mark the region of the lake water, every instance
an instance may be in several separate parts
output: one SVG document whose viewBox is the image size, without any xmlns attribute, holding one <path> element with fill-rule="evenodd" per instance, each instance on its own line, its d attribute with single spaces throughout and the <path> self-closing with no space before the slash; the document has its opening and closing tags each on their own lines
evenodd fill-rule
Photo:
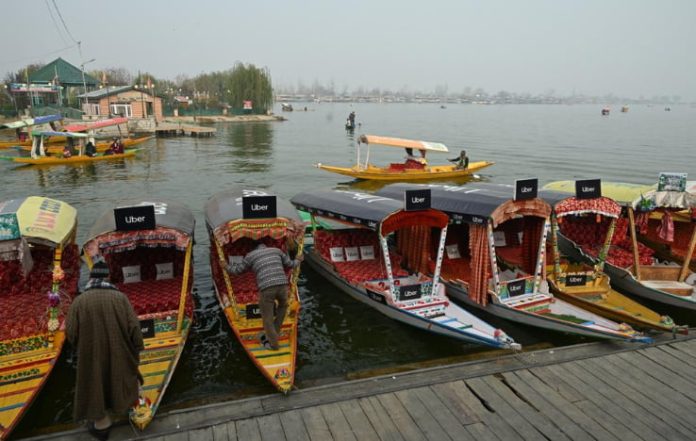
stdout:
<svg viewBox="0 0 696 441">
<path fill-rule="evenodd" d="M 449 146 L 453 158 L 464 148 L 472 160 L 492 160 L 497 164 L 482 171 L 477 180 L 511 184 L 518 178 L 538 177 L 542 184 L 555 180 L 595 178 L 654 184 L 660 171 L 687 171 L 693 180 L 696 161 L 696 108 L 675 105 L 669 113 L 661 107 L 632 107 L 627 114 L 613 108 L 610 116 L 600 116 L 600 106 L 505 106 L 449 105 L 445 110 L 434 104 L 307 104 L 309 110 L 285 113 L 286 122 L 218 124 L 215 138 L 168 138 L 149 141 L 137 159 L 75 166 L 21 167 L 0 164 L 0 200 L 40 194 L 73 204 L 79 211 L 78 244 L 83 245 L 89 228 L 102 211 L 112 208 L 116 201 L 136 195 L 177 200 L 187 205 L 196 216 L 195 277 L 196 322 L 177 370 L 159 412 L 176 407 L 275 392 L 244 354 L 221 314 L 213 292 L 208 257 L 208 239 L 205 232 L 203 206 L 210 195 L 235 185 L 265 188 L 287 199 L 300 191 L 317 188 L 355 188 L 373 191 L 375 184 L 361 183 L 311 167 L 316 162 L 345 166 L 355 162 L 357 135 L 364 133 L 437 141 Z M 417 365 L 450 362 L 488 354 L 489 350 L 421 332 L 395 322 L 343 294 L 305 266 L 301 279 L 302 306 L 296 384 L 298 388 Z M 71 350 L 68 346 L 38 399 L 15 431 L 15 435 L 30 435 L 36 429 L 71 423 L 72 399 L 75 370 Z M 571 344 L 582 340 L 483 317 L 528 346 Z M 370 161 L 377 164 L 403 161 L 403 149 L 373 148 Z M 350 110 L 355 110 L 360 125 L 353 135 L 342 128 Z M 429 154 L 430 164 L 446 163 L 444 155 Z M 664 310 L 682 323 L 689 319 L 674 311 Z"/>
</svg>

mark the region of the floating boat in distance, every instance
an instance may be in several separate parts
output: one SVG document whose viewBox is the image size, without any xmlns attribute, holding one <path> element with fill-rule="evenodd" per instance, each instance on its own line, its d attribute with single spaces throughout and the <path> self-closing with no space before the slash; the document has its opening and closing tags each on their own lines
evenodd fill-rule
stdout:
<svg viewBox="0 0 696 441">
<path fill-rule="evenodd" d="M 281 110 L 284 111 L 292 111 L 294 110 L 292 105 L 288 103 L 281 103 Z"/>
<path fill-rule="evenodd" d="M 345 229 L 313 230 L 313 246 L 308 250 L 306 260 L 311 267 L 348 295 L 393 319 L 420 329 L 471 343 L 506 349 L 516 349 L 520 347 L 501 330 L 495 328 L 448 300 L 439 279 L 440 267 L 448 220 L 444 213 L 430 208 L 427 194 L 409 194 L 405 200 L 403 192 L 399 196 L 407 204 L 389 198 L 354 192 L 340 191 L 312 191 L 296 195 L 291 200 L 297 209 L 311 214 L 312 218 L 319 217 L 342 223 Z M 397 239 L 396 247 L 390 247 L 386 239 L 393 233 Z M 432 276 L 427 274 L 430 265 L 434 267 Z M 434 241 L 433 232 L 440 238 Z"/>
<path fill-rule="evenodd" d="M 65 321 L 69 307 L 77 291 L 80 264 L 78 250 L 75 240 L 77 224 L 77 212 L 72 206 L 57 200 L 41 197 L 30 197 L 0 202 L 0 291 L 0 313 L 2 318 L 0 322 L 0 440 L 5 440 L 41 390 L 61 353 L 65 339 Z"/>
<path fill-rule="evenodd" d="M 622 105 L 621 112 L 623 113 L 627 113 L 629 110 L 629 106 L 625 105 L 623 107 Z"/>
<path fill-rule="evenodd" d="M 46 124 L 62 120 L 63 118 L 61 114 L 41 116 L 33 118 L 29 118 L 11 122 L 10 123 L 0 124 L 0 130 L 12 129 L 16 130 L 41 124 Z M 20 145 L 23 146 L 32 146 L 32 140 L 30 139 L 23 140 L 17 139 L 18 140 L 6 141 L 0 141 L 0 149 L 2 149 Z M 57 136 L 46 142 L 65 142 L 65 137 Z"/>
<path fill-rule="evenodd" d="M 696 195 L 693 183 L 686 182 L 686 174 L 681 174 L 681 182 L 677 187 L 651 186 L 610 182 L 602 182 L 602 194 L 615 200 L 623 205 L 622 216 L 617 221 L 615 239 L 607 253 L 605 270 L 611 279 L 611 283 L 626 293 L 664 304 L 696 311 L 696 277 L 689 267 L 693 262 L 694 249 L 696 245 L 696 229 L 692 220 L 696 204 Z M 572 258 L 594 264 L 599 260 L 598 250 L 587 241 L 582 230 L 565 229 L 561 224 L 559 239 L 559 245 L 562 252 Z M 545 187 L 554 190 L 568 191 L 569 183 L 562 181 L 549 184 Z"/>
<path fill-rule="evenodd" d="M 289 286 L 288 301 L 288 311 L 284 319 L 279 337 L 280 351 L 268 350 L 260 343 L 259 336 L 264 330 L 259 308 L 260 295 L 253 270 L 249 269 L 239 275 L 231 275 L 226 270 L 227 264 L 241 261 L 246 254 L 252 250 L 253 240 L 260 240 L 267 246 L 278 248 L 285 252 L 293 251 L 302 256 L 304 243 L 304 226 L 295 209 L 287 201 L 260 190 L 226 190 L 215 194 L 205 204 L 206 227 L 210 238 L 210 257 L 215 291 L 223 312 L 237 339 L 261 373 L 281 392 L 288 393 L 294 385 L 300 303 L 297 283 L 300 267 L 288 271 Z"/>
<path fill-rule="evenodd" d="M 83 248 L 85 259 L 90 268 L 97 257 L 104 258 L 110 268 L 111 280 L 128 298 L 139 318 L 144 341 L 144 349 L 140 355 L 140 371 L 145 381 L 139 403 L 130 411 L 130 419 L 135 426 L 142 430 L 149 424 L 156 412 L 173 375 L 185 345 L 193 320 L 193 302 L 192 298 L 193 274 L 192 250 L 195 221 L 192 212 L 183 205 L 154 199 L 138 199 L 121 204 L 115 209 L 105 211 L 94 224 Z M 136 224 L 131 219 L 139 219 Z"/>
<path fill-rule="evenodd" d="M 610 113 L 610 109 L 609 107 L 605 107 L 601 110 L 601 114 L 604 116 L 609 115 Z"/>
<path fill-rule="evenodd" d="M 448 153 L 448 148 L 443 144 L 439 143 L 369 135 L 361 135 L 358 141 L 357 158 L 356 165 L 352 167 L 340 167 L 327 165 L 319 163 L 314 166 L 323 170 L 360 179 L 391 181 L 409 181 L 447 179 L 465 177 L 495 163 L 487 161 L 470 162 L 463 151 L 458 158 L 451 160 L 455 165 L 430 166 L 425 161 L 425 152 Z M 373 144 L 378 145 L 408 149 L 407 151 L 417 150 L 421 151 L 422 158 L 414 158 L 409 155 L 406 163 L 393 163 L 386 167 L 380 167 L 369 164 L 370 148 Z M 361 157 L 360 143 L 367 144 L 367 149 L 364 161 Z"/>
<path fill-rule="evenodd" d="M 614 233 L 617 221 L 621 214 L 621 206 L 613 200 L 601 195 L 601 180 L 592 180 L 576 181 L 576 196 L 571 196 L 565 193 L 546 191 L 540 192 L 541 197 L 553 207 L 551 222 L 551 252 L 547 254 L 547 280 L 553 293 L 557 296 L 580 307 L 619 322 L 623 322 L 642 328 L 648 328 L 670 333 L 675 327 L 671 318 L 659 314 L 611 288 L 609 276 L 603 271 L 609 249 L 615 240 Z M 561 255 L 558 244 L 559 224 L 565 232 L 582 230 L 582 235 L 592 249 L 598 250 L 596 264 L 592 265 L 578 261 L 561 260 Z"/>
<path fill-rule="evenodd" d="M 650 340 L 627 325 L 617 323 L 558 299 L 548 292 L 548 285 L 543 279 L 546 237 L 551 207 L 537 196 L 537 179 L 519 180 L 515 186 L 476 183 L 463 186 L 392 184 L 376 193 L 381 196 L 398 197 L 404 190 L 431 189 L 432 206 L 447 213 L 451 221 L 445 246 L 446 254 L 442 267 L 442 278 L 451 297 L 473 308 L 484 310 L 494 315 L 524 324 L 551 330 L 598 338 L 646 342 Z"/>
</svg>

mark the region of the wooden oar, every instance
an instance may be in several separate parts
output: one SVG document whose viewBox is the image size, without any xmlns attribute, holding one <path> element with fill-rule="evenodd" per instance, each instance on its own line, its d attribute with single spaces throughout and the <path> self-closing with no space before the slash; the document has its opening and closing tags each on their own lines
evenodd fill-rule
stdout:
<svg viewBox="0 0 696 441">
<path fill-rule="evenodd" d="M 189 243 L 187 247 L 185 260 L 184 273 L 181 291 L 177 322 L 176 332 L 180 336 L 183 323 L 186 301 L 186 296 L 188 292 L 188 283 L 190 270 L 190 266 L 192 250 L 192 240 L 189 240 Z"/>
<path fill-rule="evenodd" d="M 693 230 L 692 234 L 687 253 L 684 260 L 683 266 L 680 273 L 678 281 L 683 282 L 686 278 L 689 272 L 689 268 L 693 253 L 696 246 L 696 226 Z"/>
<path fill-rule="evenodd" d="M 238 312 L 235 298 L 234 297 L 232 285 L 228 274 L 226 268 L 227 264 L 224 258 L 224 252 L 221 245 L 213 233 L 212 237 L 216 246 L 216 248 L 226 286 L 227 290 L 227 296 L 228 304 L 232 305 L 235 317 L 238 318 Z"/>
</svg>

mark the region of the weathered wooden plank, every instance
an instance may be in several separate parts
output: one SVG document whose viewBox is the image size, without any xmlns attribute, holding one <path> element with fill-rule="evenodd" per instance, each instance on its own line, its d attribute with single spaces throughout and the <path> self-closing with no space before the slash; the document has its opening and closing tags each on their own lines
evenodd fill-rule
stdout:
<svg viewBox="0 0 696 441">
<path fill-rule="evenodd" d="M 516 377 L 541 394 L 550 400 L 552 404 L 572 421 L 597 440 L 607 440 L 618 441 L 619 439 L 605 429 L 579 409 L 577 405 L 580 401 L 573 403 L 566 401 L 540 379 L 527 370 L 521 370 L 514 373 L 514 377 Z M 569 433 L 562 427 L 558 427 L 566 433 Z M 575 439 L 573 435 L 571 438 Z"/>
<path fill-rule="evenodd" d="M 336 403 L 331 403 L 319 407 L 330 430 L 334 440 L 339 441 L 357 441 L 347 420 Z"/>
<path fill-rule="evenodd" d="M 464 428 L 461 422 L 442 401 L 435 390 L 429 387 L 414 389 L 414 392 L 423 405 L 430 413 L 443 430 L 454 440 L 475 441 Z"/>
<path fill-rule="evenodd" d="M 352 432 L 358 440 L 375 441 L 379 441 L 379 436 L 372 426 L 372 424 L 363 411 L 357 400 L 350 400 L 338 403 L 339 407 L 346 419 L 352 430 Z"/>
<path fill-rule="evenodd" d="M 489 428 L 482 422 L 476 422 L 478 423 L 470 424 L 465 426 L 466 430 L 470 433 L 475 440 L 480 441 L 504 441 L 497 437 L 493 431 Z"/>
<path fill-rule="evenodd" d="M 680 351 L 675 349 L 668 345 L 657 346 L 657 350 L 663 351 L 687 365 L 692 369 L 696 368 L 696 358 L 685 352 Z"/>
<path fill-rule="evenodd" d="M 457 393 L 462 396 L 469 407 L 474 411 L 489 430 L 494 433 L 496 437 L 502 440 L 522 439 L 522 437 L 498 414 L 494 410 L 489 410 L 490 404 L 482 398 L 479 398 L 474 392 L 471 386 L 464 381 L 453 383 L 453 387 L 457 387 Z"/>
<path fill-rule="evenodd" d="M 397 428 L 389 417 L 379 401 L 376 397 L 368 397 L 357 400 L 375 430 L 378 434 L 381 441 L 402 441 L 404 439 Z"/>
<path fill-rule="evenodd" d="M 423 433 L 427 439 L 450 440 L 449 436 L 437 422 L 433 417 L 429 411 L 418 398 L 417 394 L 420 389 L 409 389 L 396 392 L 396 396 L 410 415 L 413 420 Z"/>
<path fill-rule="evenodd" d="M 616 355 L 621 359 L 632 366 L 633 369 L 637 368 L 642 370 L 655 379 L 664 384 L 668 391 L 673 390 L 680 391 L 688 398 L 696 396 L 696 387 L 692 384 L 684 379 L 681 375 L 677 375 L 671 370 L 664 367 L 660 364 L 653 361 L 651 357 L 641 351 L 637 351 L 630 353 L 622 353 Z"/>
<path fill-rule="evenodd" d="M 671 370 L 677 376 L 690 383 L 692 387 L 696 388 L 696 379 L 692 379 L 692 377 L 686 374 L 694 370 L 687 364 L 658 348 L 647 348 L 636 352 L 651 359 L 651 360 L 667 369 Z"/>
<path fill-rule="evenodd" d="M 650 441 L 650 438 L 644 438 L 640 430 L 636 430 L 630 423 L 625 421 L 620 417 L 621 413 L 621 409 L 614 405 L 601 394 L 596 391 L 599 386 L 595 380 L 589 383 L 585 383 L 576 377 L 571 371 L 574 361 L 555 366 L 549 366 L 549 370 L 554 373 L 561 379 L 573 387 L 577 390 L 581 390 L 586 399 L 582 401 L 585 409 L 592 407 L 592 418 L 616 436 L 622 439 L 628 437 Z M 587 409 L 584 413 L 588 414 Z"/>
<path fill-rule="evenodd" d="M 481 421 L 479 417 L 475 413 L 458 394 L 456 385 L 453 381 L 452 383 L 436 384 L 430 387 L 458 420 L 463 425 L 473 424 Z"/>
<path fill-rule="evenodd" d="M 279 414 L 272 414 L 263 416 L 257 418 L 258 427 L 263 441 L 286 441 L 286 439 L 280 419 Z"/>
<path fill-rule="evenodd" d="M 238 439 L 236 425 L 234 421 L 230 421 L 230 422 L 226 424 L 228 436 L 229 441 L 237 441 Z M 240 441 L 242 441 L 241 438 Z"/>
<path fill-rule="evenodd" d="M 229 437 L 228 429 L 227 428 L 227 424 L 222 423 L 224 424 L 220 424 L 212 426 L 213 437 L 213 441 L 228 441 Z"/>
<path fill-rule="evenodd" d="M 682 439 L 689 440 L 693 438 L 694 434 L 683 428 L 679 419 L 675 418 L 671 411 L 661 406 L 656 404 L 652 398 L 643 394 L 634 387 L 634 383 L 627 382 L 620 373 L 615 370 L 612 365 L 604 360 L 579 360 L 577 364 L 589 373 L 602 380 L 608 387 L 612 387 L 642 408 L 631 411 L 631 415 L 638 415 L 656 429 L 660 433 L 670 439 Z M 641 387 L 645 388 L 648 386 L 644 385 Z"/>
<path fill-rule="evenodd" d="M 546 417 L 516 395 L 504 379 L 491 376 L 487 376 L 482 378 L 501 398 L 520 414 L 523 419 L 528 422 L 548 439 L 557 440 L 568 440 L 568 437 L 564 434 Z"/>
<path fill-rule="evenodd" d="M 388 394 L 382 394 L 377 396 L 378 400 L 387 412 L 403 437 L 408 441 L 423 441 L 426 439 L 423 433 L 411 417 L 407 410 L 403 406 L 399 400 L 392 392 Z"/>
<path fill-rule="evenodd" d="M 564 364 L 565 370 L 573 375 L 586 385 L 595 389 L 599 395 L 604 397 L 602 408 L 626 426 L 631 427 L 632 431 L 640 433 L 642 438 L 653 439 L 659 439 L 663 437 L 674 440 L 681 439 L 681 435 L 658 418 L 648 412 L 637 403 L 621 392 L 617 386 L 616 381 L 604 381 L 601 376 L 590 373 L 577 362 Z M 606 371 L 602 376 L 607 377 Z"/>
<path fill-rule="evenodd" d="M 690 355 L 691 357 L 696 358 L 696 345 L 692 339 L 687 341 L 680 341 L 666 345 L 661 345 L 660 347 L 664 346 L 668 346 L 671 348 Z"/>
<path fill-rule="evenodd" d="M 296 410 L 279 413 L 281 423 L 286 439 L 290 441 L 311 441 L 306 429 L 300 412 Z"/>
<path fill-rule="evenodd" d="M 166 437 L 167 440 L 176 441 L 189 441 L 188 432 L 184 430 L 175 433 L 169 434 Z"/>
<path fill-rule="evenodd" d="M 258 424 L 256 418 L 249 418 L 241 420 L 235 422 L 236 426 L 236 431 L 238 439 L 246 441 L 262 441 L 261 433 L 260 433 Z"/>
<path fill-rule="evenodd" d="M 209 440 L 213 439 L 213 433 L 212 428 L 208 427 L 206 428 L 196 429 L 188 431 L 188 441 L 192 441 Z"/>
<path fill-rule="evenodd" d="M 485 380 L 491 378 L 495 381 L 499 381 L 491 376 L 483 377 L 465 380 L 466 382 L 476 395 L 487 402 L 494 409 L 497 416 L 504 421 L 524 440 L 543 440 L 543 435 L 527 421 L 512 407 L 499 396 L 489 385 Z"/>
<path fill-rule="evenodd" d="M 546 378 L 549 374 L 548 367 L 544 366 L 545 367 L 536 367 L 529 371 L 543 380 L 547 385 L 549 387 L 553 389 L 566 400 L 572 403 L 584 399 L 582 394 L 565 382 L 559 381 L 552 381 L 550 377 Z"/>
<path fill-rule="evenodd" d="M 332 436 L 327 424 L 319 407 L 309 407 L 303 409 L 300 411 L 307 431 L 312 441 L 318 441 L 333 440 Z"/>
</svg>

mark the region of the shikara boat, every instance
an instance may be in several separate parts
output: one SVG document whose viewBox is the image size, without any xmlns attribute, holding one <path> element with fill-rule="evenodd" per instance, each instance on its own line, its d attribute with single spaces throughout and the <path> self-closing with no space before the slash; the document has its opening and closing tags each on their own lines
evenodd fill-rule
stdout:
<svg viewBox="0 0 696 441">
<path fill-rule="evenodd" d="M 77 220 L 75 208 L 63 202 L 47 198 L 34 196 L 0 202 L 0 440 L 5 440 L 36 397 L 50 374 L 61 352 L 65 339 L 64 322 L 71 302 L 77 291 L 80 263 L 75 239 Z"/>
<path fill-rule="evenodd" d="M 389 198 L 354 192 L 340 191 L 313 191 L 296 195 L 290 201 L 300 210 L 309 212 L 313 219 L 319 217 L 342 223 L 345 229 L 314 229 L 312 246 L 307 253 L 307 261 L 311 267 L 348 295 L 393 319 L 426 331 L 472 343 L 506 349 L 519 349 L 518 345 L 501 330 L 497 329 L 448 300 L 439 278 L 443 247 L 447 231 L 448 217 L 444 213 L 430 208 L 427 195 L 409 195 L 408 198 L 425 199 L 415 206 L 404 207 L 404 203 Z M 388 243 L 392 235 L 396 237 L 396 247 L 390 247 Z M 426 274 L 431 265 L 434 271 L 432 276 Z"/>
<path fill-rule="evenodd" d="M 111 118 L 99 120 L 93 122 L 85 123 L 81 123 L 66 125 L 63 129 L 69 132 L 85 132 L 100 128 L 108 127 L 128 123 L 128 118 L 124 117 L 117 117 L 115 118 Z"/>
<path fill-rule="evenodd" d="M 286 393 L 293 387 L 296 363 L 300 304 L 297 282 L 299 274 L 299 267 L 287 271 L 289 286 L 288 310 L 282 325 L 279 338 L 280 350 L 276 351 L 265 348 L 259 339 L 263 329 L 259 306 L 259 293 L 254 272 L 250 269 L 239 275 L 232 275 L 225 269 L 229 263 L 238 262 L 253 248 L 253 240 L 260 240 L 266 245 L 299 255 L 303 254 L 304 238 L 304 226 L 295 209 L 287 201 L 260 190 L 241 189 L 225 191 L 216 194 L 207 201 L 205 207 L 206 225 L 210 239 L 210 257 L 215 291 L 225 316 L 236 337 L 252 361 L 264 376 L 281 392 Z"/>
<path fill-rule="evenodd" d="M 442 267 L 442 278 L 450 296 L 470 307 L 487 311 L 493 315 L 528 325 L 556 331 L 598 338 L 647 342 L 651 340 L 626 325 L 617 323 L 557 298 L 550 293 L 544 279 L 546 238 L 551 207 L 536 196 L 537 179 L 517 181 L 516 186 L 477 183 L 460 186 L 392 184 L 379 191 L 378 195 L 397 198 L 406 190 L 430 188 L 432 195 L 432 206 L 447 213 L 452 221 L 445 245 L 446 255 Z"/>
<path fill-rule="evenodd" d="M 551 219 L 551 252 L 547 254 L 547 264 L 551 256 L 553 261 L 551 265 L 547 265 L 547 280 L 553 293 L 559 297 L 582 308 L 596 313 L 616 321 L 623 322 L 642 328 L 647 328 L 663 331 L 672 331 L 675 327 L 674 322 L 667 316 L 663 316 L 611 288 L 609 276 L 603 271 L 609 249 L 612 244 L 617 220 L 621 213 L 621 206 L 615 201 L 601 195 L 601 180 L 577 181 L 575 197 L 564 193 L 541 191 L 541 197 L 553 207 Z M 562 261 L 558 244 L 558 226 L 562 224 L 565 231 L 574 231 L 581 227 L 587 244 L 598 251 L 596 264 L 590 265 L 581 261 L 570 262 L 564 257 Z"/>
<path fill-rule="evenodd" d="M 613 240 L 606 257 L 605 271 L 610 276 L 612 285 L 629 294 L 648 299 L 660 303 L 696 311 L 696 277 L 689 267 L 693 262 L 693 252 L 696 245 L 696 230 L 691 222 L 684 220 L 692 218 L 696 205 L 696 193 L 690 190 L 694 184 L 687 183 L 680 191 L 661 191 L 655 186 L 645 186 L 621 183 L 602 182 L 602 194 L 612 198 L 623 205 L 622 215 L 617 221 Z M 587 241 L 584 228 L 566 228 L 560 225 L 559 246 L 562 252 L 572 258 L 595 264 L 599 259 L 599 250 Z M 567 182 L 557 182 L 545 186 L 550 189 L 564 191 L 568 188 Z M 657 223 L 662 226 L 658 232 Z M 655 243 L 655 239 L 659 239 L 661 243 Z"/>
<path fill-rule="evenodd" d="M 195 219 L 190 210 L 184 206 L 173 202 L 149 199 L 138 199 L 121 204 L 115 209 L 104 212 L 91 228 L 87 241 L 83 247 L 83 255 L 90 269 L 97 256 L 103 258 L 110 268 L 111 280 L 129 299 L 140 321 L 144 340 L 144 349 L 140 355 L 140 371 L 145 381 L 141 398 L 131 411 L 130 418 L 133 424 L 142 430 L 150 423 L 170 382 L 185 345 L 193 320 L 193 302 L 191 293 L 193 284 L 193 265 L 192 254 Z"/>
<path fill-rule="evenodd" d="M 121 142 L 126 149 L 130 149 L 155 137 L 151 135 L 146 136 L 144 136 L 133 138 L 129 138 L 121 139 Z M 45 146 L 45 151 L 51 155 L 61 155 L 65 146 L 65 142 L 60 143 L 52 143 Z M 109 141 L 96 142 L 95 147 L 97 152 L 102 153 L 109 149 L 112 143 L 111 139 Z M 31 152 L 32 148 L 31 146 L 22 146 L 18 148 L 24 152 Z"/>
<path fill-rule="evenodd" d="M 62 115 L 58 114 L 42 116 L 33 118 L 29 118 L 2 124 L 0 124 L 0 130 L 12 129 L 16 130 L 41 124 L 47 124 L 52 122 L 59 121 L 63 119 Z M 9 148 L 15 146 L 32 146 L 32 139 L 23 140 L 19 140 L 0 141 L 0 149 Z M 46 140 L 45 143 L 50 143 L 65 142 L 66 138 L 59 135 L 57 136 Z"/>
<path fill-rule="evenodd" d="M 461 178 L 469 175 L 495 163 L 487 161 L 468 162 L 464 155 L 459 155 L 463 159 L 456 158 L 457 164 L 435 166 L 427 165 L 422 157 L 420 160 L 409 159 L 404 163 L 393 163 L 386 167 L 378 167 L 369 163 L 370 151 L 370 146 L 374 144 L 384 146 L 418 150 L 422 152 L 428 152 L 445 153 L 449 151 L 445 144 L 431 142 L 367 135 L 361 135 L 358 142 L 357 159 L 356 165 L 352 167 L 344 167 L 332 166 L 319 163 L 314 166 L 323 170 L 365 180 L 400 181 L 412 181 Z M 360 143 L 367 144 L 367 149 L 364 161 L 361 157 Z"/>
</svg>

